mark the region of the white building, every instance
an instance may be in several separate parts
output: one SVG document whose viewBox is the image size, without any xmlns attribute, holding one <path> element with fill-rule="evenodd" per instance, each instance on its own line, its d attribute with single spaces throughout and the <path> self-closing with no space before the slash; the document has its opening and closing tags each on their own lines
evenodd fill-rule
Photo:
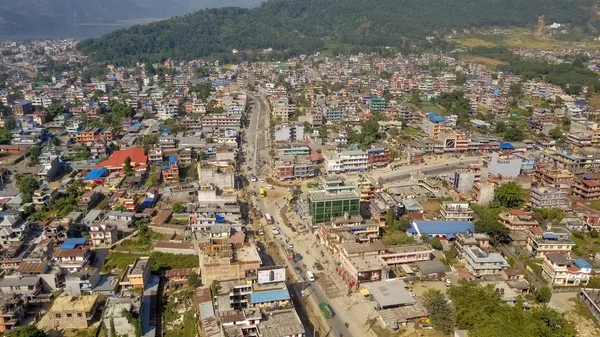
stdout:
<svg viewBox="0 0 600 337">
<path fill-rule="evenodd" d="M 368 156 L 367 152 L 360 150 L 348 150 L 350 151 L 345 151 L 334 153 L 329 154 L 325 156 L 325 166 L 328 174 L 336 173 L 351 172 L 362 172 L 367 170 L 368 166 Z"/>
</svg>

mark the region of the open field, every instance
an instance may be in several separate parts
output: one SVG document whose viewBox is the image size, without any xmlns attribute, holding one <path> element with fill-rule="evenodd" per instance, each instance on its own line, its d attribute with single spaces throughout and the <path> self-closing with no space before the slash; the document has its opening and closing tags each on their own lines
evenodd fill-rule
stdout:
<svg viewBox="0 0 600 337">
<path fill-rule="evenodd" d="M 498 65 L 506 64 L 506 62 L 490 58 L 474 55 L 468 54 L 464 54 L 466 55 L 461 55 L 460 58 L 465 61 L 479 64 L 483 64 L 491 69 L 495 69 Z"/>
<path fill-rule="evenodd" d="M 437 114 L 442 114 L 443 112 L 443 110 L 437 105 L 432 102 L 424 101 L 423 103 L 422 101 L 421 109 L 427 112 L 433 112 Z"/>
</svg>

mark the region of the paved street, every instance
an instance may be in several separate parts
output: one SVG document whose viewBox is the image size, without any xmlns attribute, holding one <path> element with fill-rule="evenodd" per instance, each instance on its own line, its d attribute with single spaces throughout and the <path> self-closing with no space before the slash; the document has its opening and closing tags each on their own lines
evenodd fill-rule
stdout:
<svg viewBox="0 0 600 337">
<path fill-rule="evenodd" d="M 431 161 L 425 164 L 421 164 L 416 166 L 412 165 L 409 166 L 399 167 L 389 171 L 373 171 L 370 175 L 377 179 L 382 183 L 408 178 L 410 174 L 419 171 L 428 174 L 433 174 L 451 171 L 464 164 L 471 164 L 478 163 L 480 159 L 479 157 L 467 157 L 462 159 L 453 158 L 451 159 L 436 161 Z"/>
</svg>

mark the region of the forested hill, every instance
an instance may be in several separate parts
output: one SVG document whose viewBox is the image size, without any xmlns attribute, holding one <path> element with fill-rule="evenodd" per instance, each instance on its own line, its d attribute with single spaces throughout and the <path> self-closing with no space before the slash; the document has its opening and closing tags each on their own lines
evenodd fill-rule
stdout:
<svg viewBox="0 0 600 337">
<path fill-rule="evenodd" d="M 259 4 L 263 0 L 0 0 L 0 39 L 40 37 L 81 37 L 100 36 L 99 32 L 108 32 L 124 26 L 129 26 L 128 21 L 135 19 L 166 18 L 176 15 L 180 15 L 204 8 L 231 6 L 250 6 Z"/>
<path fill-rule="evenodd" d="M 190 59 L 228 53 L 234 48 L 240 50 L 270 48 L 286 51 L 284 56 L 311 52 L 332 45 L 350 45 L 362 47 L 392 46 L 401 47 L 406 38 L 423 38 L 435 31 L 490 26 L 518 26 L 535 25 L 539 15 L 545 15 L 546 22 L 570 23 L 576 25 L 584 25 L 592 19 L 591 0 L 365 0 L 271 0 L 253 9 L 230 8 L 210 9 L 163 21 L 116 31 L 97 39 L 81 41 L 79 48 L 97 60 L 120 63 L 128 63 L 136 61 L 159 61 L 169 57 L 180 59 Z"/>
</svg>

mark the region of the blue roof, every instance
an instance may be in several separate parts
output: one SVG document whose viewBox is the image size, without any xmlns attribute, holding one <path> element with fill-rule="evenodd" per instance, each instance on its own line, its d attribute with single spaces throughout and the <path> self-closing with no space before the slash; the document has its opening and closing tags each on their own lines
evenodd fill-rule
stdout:
<svg viewBox="0 0 600 337">
<path fill-rule="evenodd" d="M 500 143 L 500 147 L 501 149 L 510 150 L 514 150 L 515 148 L 511 143 L 507 142 L 502 142 Z"/>
<path fill-rule="evenodd" d="M 592 268 L 592 265 L 588 262 L 585 260 L 581 258 L 574 260 L 574 264 L 580 268 Z"/>
<path fill-rule="evenodd" d="M 280 289 L 282 290 L 269 291 L 257 292 L 253 292 L 250 297 L 250 302 L 254 304 L 255 303 L 264 303 L 278 301 L 289 300 L 290 296 L 287 289 Z"/>
<path fill-rule="evenodd" d="M 552 240 L 557 240 L 558 238 L 558 236 L 554 233 L 549 232 L 547 233 L 543 233 L 542 236 L 543 239 Z"/>
<path fill-rule="evenodd" d="M 83 180 L 93 180 L 97 179 L 101 177 L 107 172 L 107 168 L 105 167 L 104 167 L 100 169 L 95 168 L 86 175 Z"/>
<path fill-rule="evenodd" d="M 474 231 L 474 227 L 472 222 L 466 221 L 447 221 L 441 220 L 437 221 L 421 220 L 415 220 L 410 226 L 407 233 L 420 235 L 424 234 L 439 235 L 443 235 L 449 239 L 453 238 L 455 233 L 467 233 L 470 229 L 470 231 Z"/>
<path fill-rule="evenodd" d="M 65 242 L 61 245 L 61 249 L 64 250 L 69 250 L 73 249 L 78 245 L 82 245 L 86 243 L 86 239 L 84 238 L 69 238 L 64 241 Z"/>
<path fill-rule="evenodd" d="M 160 168 L 163 170 L 169 169 L 171 167 L 168 165 L 164 165 Z"/>
<path fill-rule="evenodd" d="M 439 116 L 435 113 L 429 113 L 426 115 L 431 122 L 438 123 L 443 122 L 446 120 L 445 117 L 441 116 Z"/>
<path fill-rule="evenodd" d="M 177 163 L 178 161 L 178 157 L 176 156 L 169 156 L 168 159 L 169 163 Z"/>
<path fill-rule="evenodd" d="M 26 100 L 22 101 L 18 103 L 17 102 L 17 106 L 23 106 L 27 104 L 32 103 L 30 101 Z"/>
</svg>

